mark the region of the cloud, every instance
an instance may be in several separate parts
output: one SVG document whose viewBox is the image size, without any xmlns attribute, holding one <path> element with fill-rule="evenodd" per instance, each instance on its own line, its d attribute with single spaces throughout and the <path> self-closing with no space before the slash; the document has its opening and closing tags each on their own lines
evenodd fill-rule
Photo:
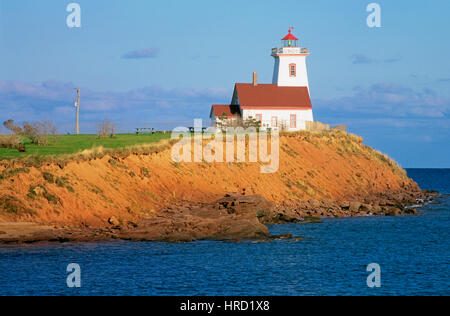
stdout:
<svg viewBox="0 0 450 316">
<path fill-rule="evenodd" d="M 432 89 L 426 88 L 419 90 L 415 90 L 411 88 L 395 84 L 383 82 L 375 84 L 369 87 L 355 87 L 353 95 L 338 98 L 324 99 L 317 99 L 315 105 L 320 109 L 326 109 L 336 115 L 346 114 L 352 117 L 386 117 L 409 118 L 425 117 L 434 118 L 447 118 L 450 114 L 450 98 L 442 96 Z"/>
<path fill-rule="evenodd" d="M 351 58 L 352 64 L 358 65 L 359 64 L 367 64 L 386 63 L 393 63 L 401 61 L 401 58 L 399 57 L 383 59 L 375 59 L 367 56 L 363 54 L 355 54 L 349 57 Z"/>
<path fill-rule="evenodd" d="M 350 57 L 352 61 L 353 64 L 371 64 L 375 62 L 375 60 L 368 57 L 362 54 L 355 54 Z"/>
<path fill-rule="evenodd" d="M 382 82 L 370 86 L 354 88 L 353 92 L 344 97 L 328 98 L 312 98 L 314 119 L 334 125 L 346 124 L 349 132 L 363 136 L 365 144 L 387 153 L 403 164 L 410 167 L 448 167 L 450 162 L 448 145 L 450 141 L 450 97 L 441 94 L 431 88 L 414 89 L 410 87 L 386 82 Z"/>
<path fill-rule="evenodd" d="M 397 57 L 393 58 L 388 58 L 383 60 L 384 63 L 393 63 L 401 61 L 401 58 L 400 57 Z"/>
<path fill-rule="evenodd" d="M 146 48 L 148 49 L 144 49 L 131 51 L 127 53 L 122 56 L 123 59 L 137 59 L 154 58 L 158 57 L 159 53 L 159 49 L 157 48 Z"/>
<path fill-rule="evenodd" d="M 82 121 L 96 123 L 107 115 L 109 119 L 118 122 L 183 122 L 190 121 L 194 118 L 208 119 L 211 104 L 216 103 L 228 102 L 232 93 L 231 89 L 214 88 L 196 89 L 166 89 L 156 86 L 152 86 L 121 92 L 98 91 L 81 87 L 81 93 L 80 108 Z M 19 122 L 48 119 L 62 126 L 73 121 L 75 113 L 74 103 L 76 96 L 76 86 L 72 83 L 48 81 L 38 84 L 34 84 L 22 82 L 0 81 L 0 122 L 12 118 Z"/>
</svg>

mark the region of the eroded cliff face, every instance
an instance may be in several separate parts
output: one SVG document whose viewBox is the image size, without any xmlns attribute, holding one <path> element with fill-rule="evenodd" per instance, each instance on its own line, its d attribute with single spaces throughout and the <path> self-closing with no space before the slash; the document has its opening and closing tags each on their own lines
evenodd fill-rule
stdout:
<svg viewBox="0 0 450 316">
<path fill-rule="evenodd" d="M 156 218 L 167 211 L 177 212 L 175 205 L 214 201 L 231 192 L 238 192 L 247 195 L 259 195 L 273 204 L 279 221 L 294 221 L 304 216 L 344 216 L 387 213 L 392 211 L 393 215 L 402 211 L 401 204 L 411 203 L 422 194 L 416 183 L 408 178 L 400 167 L 383 155 L 362 144 L 362 138 L 341 132 L 318 134 L 302 132 L 280 136 L 280 169 L 274 174 L 260 174 L 260 163 L 173 163 L 170 148 L 154 154 L 106 155 L 101 158 L 69 161 L 65 164 L 47 163 L 39 167 L 26 166 L 19 162 L 5 162 L 0 168 L 0 222 L 18 222 L 29 221 L 47 225 L 97 228 L 126 225 Z"/>
</svg>

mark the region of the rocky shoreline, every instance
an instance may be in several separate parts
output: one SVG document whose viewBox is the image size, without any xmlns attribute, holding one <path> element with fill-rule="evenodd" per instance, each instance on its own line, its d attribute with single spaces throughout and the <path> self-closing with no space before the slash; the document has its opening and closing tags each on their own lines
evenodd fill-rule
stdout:
<svg viewBox="0 0 450 316">
<path fill-rule="evenodd" d="M 161 209 L 152 217 L 135 222 L 129 221 L 124 223 L 113 217 L 108 220 L 108 227 L 103 228 L 77 227 L 60 227 L 44 226 L 33 223 L 0 223 L 0 245 L 8 245 L 27 244 L 45 242 L 57 243 L 72 242 L 94 242 L 118 240 L 137 241 L 186 242 L 202 240 L 239 241 L 246 240 L 269 241 L 275 239 L 285 239 L 298 240 L 302 238 L 289 235 L 274 236 L 269 233 L 267 225 L 289 223 L 319 223 L 323 217 L 389 216 L 408 215 L 415 215 L 419 212 L 415 208 L 433 200 L 437 192 L 403 189 L 402 191 L 370 195 L 362 199 L 351 201 L 316 200 L 290 201 L 275 204 L 258 195 L 246 195 L 245 192 L 227 194 L 222 198 L 214 202 L 196 202 L 182 201 Z"/>
</svg>

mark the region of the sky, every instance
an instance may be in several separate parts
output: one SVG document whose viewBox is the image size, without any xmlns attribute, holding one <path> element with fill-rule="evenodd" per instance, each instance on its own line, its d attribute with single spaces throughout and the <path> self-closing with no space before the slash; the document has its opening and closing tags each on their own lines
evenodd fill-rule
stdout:
<svg viewBox="0 0 450 316">
<path fill-rule="evenodd" d="M 47 119 L 54 122 L 61 132 L 73 132 L 74 127 L 76 87 L 81 88 L 81 129 L 92 130 L 97 122 L 105 118 L 120 123 L 124 130 L 142 123 L 163 122 L 179 125 L 195 118 L 208 119 L 211 103 L 230 103 L 234 82 L 251 82 L 252 72 L 257 71 L 259 82 L 271 84 L 274 60 L 270 55 L 271 48 L 280 46 L 280 40 L 291 26 L 302 47 L 309 47 L 311 55 L 306 59 L 315 119 L 332 125 L 346 124 L 349 131 L 363 137 L 366 144 L 386 153 L 404 167 L 450 167 L 450 43 L 448 39 L 450 0 L 420 1 L 378 0 L 381 10 L 381 27 L 368 28 L 366 6 L 373 1 L 359 0 L 293 0 L 276 1 L 236 0 L 219 1 L 77 0 L 81 10 L 81 28 L 69 28 L 66 23 L 68 0 L 0 0 L 0 121 L 14 119 L 18 122 Z"/>
</svg>

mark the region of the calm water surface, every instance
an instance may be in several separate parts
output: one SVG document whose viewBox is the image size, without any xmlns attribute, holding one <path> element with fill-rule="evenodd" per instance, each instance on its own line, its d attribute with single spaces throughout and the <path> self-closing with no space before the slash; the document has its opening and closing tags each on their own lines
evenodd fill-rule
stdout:
<svg viewBox="0 0 450 316">
<path fill-rule="evenodd" d="M 270 231 L 275 234 L 290 233 L 306 238 L 299 242 L 277 241 L 266 243 L 199 242 L 184 244 L 122 242 L 50 245 L 35 245 L 23 247 L 0 247 L 0 295 L 420 295 L 450 295 L 450 283 L 448 275 L 450 263 L 450 169 L 408 169 L 408 174 L 417 181 L 422 188 L 436 190 L 443 193 L 437 204 L 430 204 L 421 209 L 421 216 L 346 218 L 348 219 L 325 219 L 323 224 L 294 224 L 271 226 Z M 366 266 L 370 263 L 379 263 L 382 271 L 382 288 L 369 289 L 366 284 Z M 71 289 L 66 286 L 67 265 L 73 262 L 81 265 L 82 287 L 78 289 Z"/>
</svg>

